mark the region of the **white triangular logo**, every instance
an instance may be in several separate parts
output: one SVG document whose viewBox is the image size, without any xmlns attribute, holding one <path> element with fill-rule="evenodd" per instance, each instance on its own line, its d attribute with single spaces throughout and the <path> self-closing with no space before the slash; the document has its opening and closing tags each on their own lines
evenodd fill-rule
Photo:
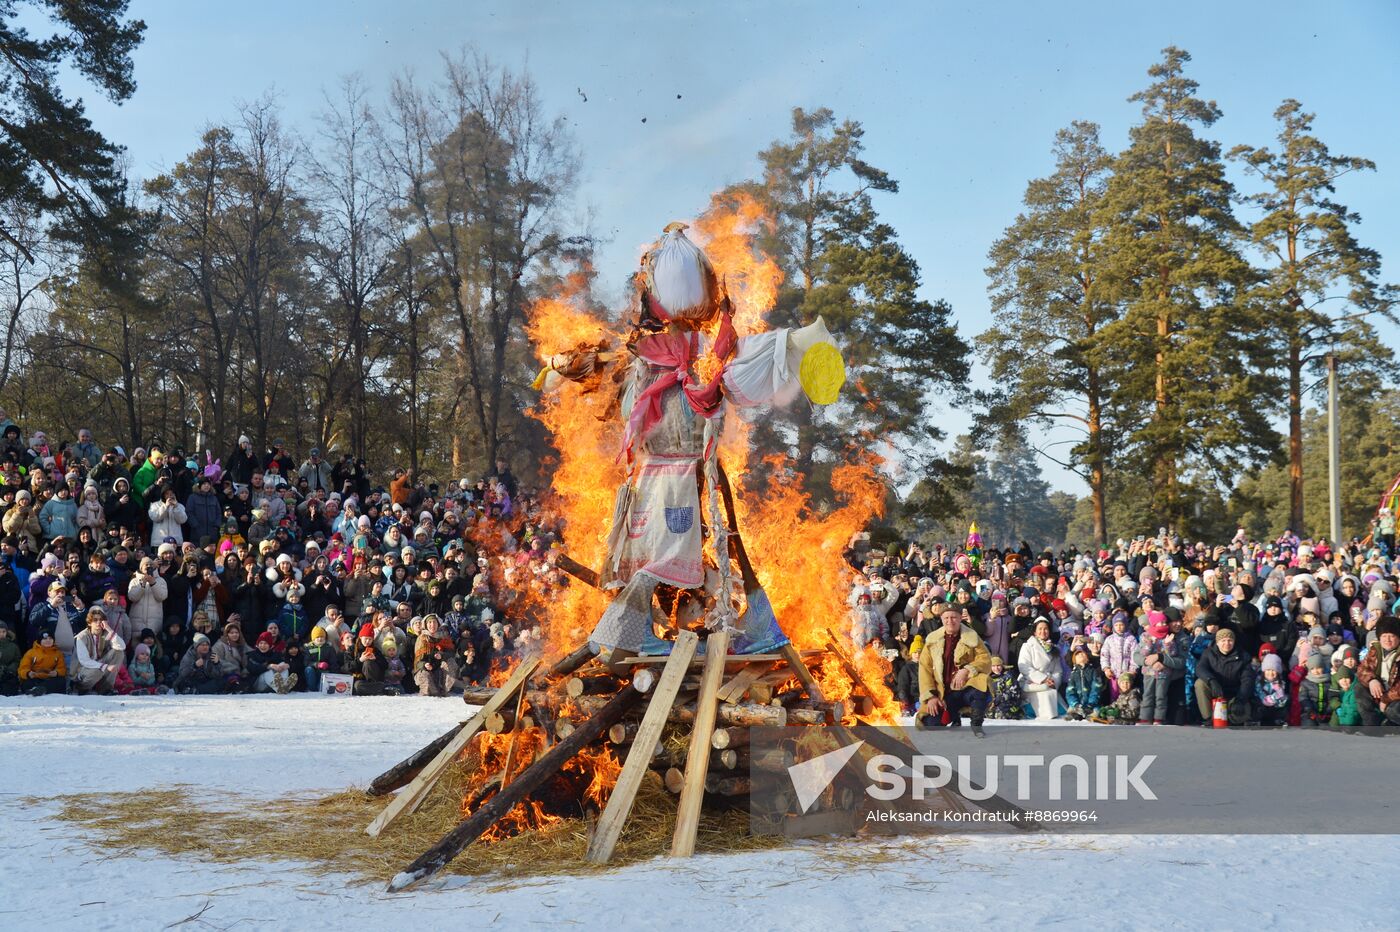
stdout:
<svg viewBox="0 0 1400 932">
<path fill-rule="evenodd" d="M 859 740 L 851 744 L 787 768 L 793 783 L 801 811 L 805 814 L 865 742 Z"/>
</svg>

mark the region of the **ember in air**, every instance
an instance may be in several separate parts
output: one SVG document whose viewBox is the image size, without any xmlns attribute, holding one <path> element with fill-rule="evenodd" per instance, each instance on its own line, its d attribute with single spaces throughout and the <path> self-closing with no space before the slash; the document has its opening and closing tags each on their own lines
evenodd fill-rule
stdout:
<svg viewBox="0 0 1400 932">
<path fill-rule="evenodd" d="M 1067 797 L 1078 800 L 1125 801 L 1135 796 L 1146 801 L 1158 799 L 1143 778 L 1157 755 L 1145 755 L 1130 762 L 1129 755 L 1096 755 L 1092 757 L 1063 753 L 1048 760 L 1043 755 L 986 755 L 982 759 L 986 785 L 978 785 L 973 778 L 972 755 L 957 755 L 956 766 L 947 758 L 939 755 L 915 755 L 908 764 L 895 755 L 877 755 L 867 762 L 867 776 L 872 784 L 865 789 L 872 798 L 886 802 L 908 797 L 919 801 L 957 780 L 957 790 L 964 798 L 977 801 L 1012 792 L 1019 801 L 1032 800 L 1032 785 L 1045 788 L 1044 798 L 1058 801 Z M 1008 779 L 1006 790 L 1001 787 L 1001 770 L 1014 771 L 1014 780 Z"/>
</svg>

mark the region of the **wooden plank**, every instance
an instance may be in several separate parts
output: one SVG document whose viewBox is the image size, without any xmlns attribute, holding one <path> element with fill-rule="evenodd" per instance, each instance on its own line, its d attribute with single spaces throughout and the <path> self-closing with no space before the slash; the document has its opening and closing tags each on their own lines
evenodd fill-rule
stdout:
<svg viewBox="0 0 1400 932">
<path fill-rule="evenodd" d="M 730 703 L 738 701 L 757 680 L 767 672 L 768 665 L 764 663 L 751 663 L 742 669 L 728 682 L 723 685 L 719 691 L 718 695 L 719 701 Z"/>
<path fill-rule="evenodd" d="M 719 631 L 710 635 L 706 647 L 705 663 L 687 760 L 684 785 L 679 802 L 676 826 L 670 853 L 672 857 L 689 857 L 694 853 L 699 820 L 708 769 L 710 744 L 719 703 L 717 695 L 721 684 L 729 642 L 729 632 Z"/>
<path fill-rule="evenodd" d="M 498 711 L 527 681 L 541 663 L 537 659 L 522 662 L 509 679 L 464 726 L 455 737 L 413 781 L 395 796 L 385 808 L 365 830 L 370 837 L 378 837 L 383 830 L 402 814 L 416 810 L 441 775 L 484 724 L 486 717 Z"/>
<path fill-rule="evenodd" d="M 699 643 L 698 636 L 691 631 L 682 631 L 678 635 L 669 661 L 663 671 L 625 761 L 589 844 L 586 858 L 590 863 L 603 864 L 610 860 L 623 826 L 630 814 L 644 775 L 648 772 L 672 706 Z"/>
<path fill-rule="evenodd" d="M 374 779 L 366 791 L 368 796 L 378 796 L 385 795 L 407 784 L 420 773 L 465 726 L 467 722 L 463 721 L 412 755 L 396 764 Z"/>
<path fill-rule="evenodd" d="M 798 652 L 796 648 L 789 642 L 780 649 L 780 654 L 786 661 L 812 701 L 819 702 L 825 701 L 820 687 L 803 661 L 803 655 L 821 654 L 821 651 Z"/>
</svg>

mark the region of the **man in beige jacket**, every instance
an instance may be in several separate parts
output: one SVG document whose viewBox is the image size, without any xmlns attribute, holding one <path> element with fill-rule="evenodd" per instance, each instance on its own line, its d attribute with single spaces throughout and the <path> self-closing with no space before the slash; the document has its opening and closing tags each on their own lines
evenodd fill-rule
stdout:
<svg viewBox="0 0 1400 932">
<path fill-rule="evenodd" d="M 932 632 L 926 640 L 919 656 L 920 707 L 919 722 L 923 726 L 961 725 L 961 708 L 970 706 L 972 731 L 980 737 L 989 693 L 990 654 L 984 642 L 971 628 L 963 626 L 961 609 L 950 605 L 944 607 L 941 613 L 941 628 Z"/>
</svg>

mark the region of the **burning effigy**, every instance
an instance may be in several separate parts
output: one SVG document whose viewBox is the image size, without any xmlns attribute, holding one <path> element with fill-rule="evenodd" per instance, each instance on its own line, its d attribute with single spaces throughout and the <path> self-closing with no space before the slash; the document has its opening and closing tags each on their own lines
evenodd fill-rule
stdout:
<svg viewBox="0 0 1400 932">
<path fill-rule="evenodd" d="M 840 351 L 821 318 L 796 328 L 769 328 L 764 320 L 780 278 L 770 260 L 758 255 L 742 222 L 753 203 L 741 200 L 736 211 L 703 217 L 696 225 L 711 254 L 674 222 L 643 253 L 626 312 L 611 322 L 568 294 L 539 304 L 528 327 L 540 359 L 538 416 L 555 437 L 554 493 L 565 524 L 565 546 L 552 559 L 575 580 L 549 614 L 544 656 L 521 661 L 505 682 L 464 691 L 464 700 L 481 708 L 467 722 L 380 776 L 371 793 L 402 789 L 368 829 L 372 836 L 418 805 L 441 773 L 465 752 L 476 768 L 462 804 L 462 822 L 394 879 L 390 889 L 401 889 L 431 875 L 473 842 L 500 839 L 569 815 L 589 819 L 588 861 L 606 864 L 643 783 L 661 784 L 678 798 L 671 854 L 691 853 L 702 806 L 742 806 L 759 787 L 771 788 L 793 758 L 787 749 L 752 756 L 746 747 L 749 727 L 894 721 L 885 662 L 875 651 L 856 651 L 835 632 L 843 613 L 841 550 L 882 505 L 884 488 L 870 461 L 837 466 L 831 477 L 845 504 L 823 512 L 811 507 L 790 465 L 776 460 L 766 487 L 743 488 L 750 424 L 793 402 L 835 403 L 847 375 Z M 773 793 L 778 818 L 791 800 Z"/>
</svg>

